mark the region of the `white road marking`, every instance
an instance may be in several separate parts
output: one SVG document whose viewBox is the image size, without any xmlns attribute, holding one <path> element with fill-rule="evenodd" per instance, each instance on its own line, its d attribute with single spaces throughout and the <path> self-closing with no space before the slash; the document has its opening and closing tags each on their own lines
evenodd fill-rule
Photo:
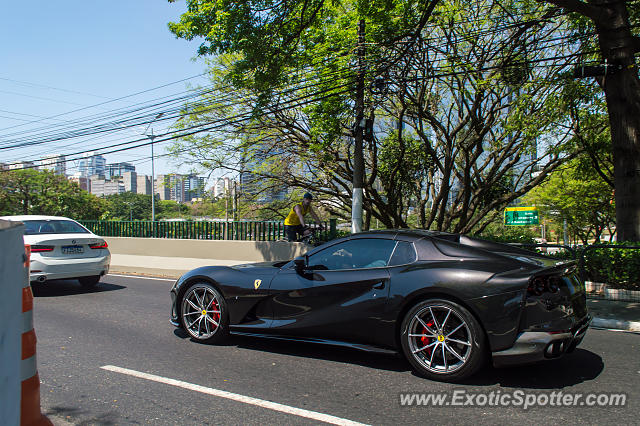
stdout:
<svg viewBox="0 0 640 426">
<path fill-rule="evenodd" d="M 107 274 L 107 276 L 122 277 L 131 278 L 135 278 L 151 280 L 170 281 L 175 283 L 176 279 L 164 278 L 159 278 L 142 276 L 132 275 L 112 274 Z"/>
<path fill-rule="evenodd" d="M 365 426 L 365 424 L 356 422 L 346 419 L 290 406 L 234 393 L 202 386 L 186 382 L 141 372 L 133 370 L 110 365 L 106 365 L 99 368 L 106 370 L 119 373 L 156 382 L 167 384 L 178 387 L 199 392 L 210 395 L 235 401 L 268 409 L 297 416 L 320 421 L 331 424 L 340 425 Z"/>
</svg>

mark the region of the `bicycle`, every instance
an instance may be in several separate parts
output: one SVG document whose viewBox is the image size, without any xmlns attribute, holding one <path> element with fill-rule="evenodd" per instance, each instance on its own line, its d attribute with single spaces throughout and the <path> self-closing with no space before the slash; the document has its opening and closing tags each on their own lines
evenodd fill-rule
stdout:
<svg viewBox="0 0 640 426">
<path fill-rule="evenodd" d="M 322 243 L 316 233 L 318 230 L 323 230 L 323 226 L 315 227 L 306 226 L 303 232 L 303 236 L 297 240 L 298 241 L 314 247 L 319 245 Z"/>
</svg>

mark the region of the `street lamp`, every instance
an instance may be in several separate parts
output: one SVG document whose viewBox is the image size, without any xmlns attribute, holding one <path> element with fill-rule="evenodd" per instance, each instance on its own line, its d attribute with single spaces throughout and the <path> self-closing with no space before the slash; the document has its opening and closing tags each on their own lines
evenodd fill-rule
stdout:
<svg viewBox="0 0 640 426">
<path fill-rule="evenodd" d="M 154 140 L 157 136 L 153 134 L 153 128 L 151 128 L 151 134 L 147 134 L 147 131 L 152 124 L 159 118 L 163 115 L 162 111 L 161 113 L 157 114 L 155 118 L 149 124 L 144 132 L 145 136 L 151 140 L 151 150 L 152 172 L 152 229 L 153 237 L 155 237 L 155 185 L 154 157 Z"/>
</svg>

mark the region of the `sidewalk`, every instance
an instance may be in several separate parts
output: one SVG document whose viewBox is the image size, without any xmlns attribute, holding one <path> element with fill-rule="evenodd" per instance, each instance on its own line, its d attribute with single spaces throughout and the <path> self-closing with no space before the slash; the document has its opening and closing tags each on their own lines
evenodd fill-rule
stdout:
<svg viewBox="0 0 640 426">
<path fill-rule="evenodd" d="M 631 302 L 615 301 L 603 299 L 588 299 L 587 303 L 590 314 L 594 317 L 592 324 L 593 327 L 623 330 L 629 331 L 640 332 L 640 303 L 636 302 Z"/>
<path fill-rule="evenodd" d="M 111 253 L 111 258 L 110 273 L 137 274 L 158 276 L 172 278 L 176 278 L 193 269 L 204 266 L 228 266 L 232 265 L 250 263 L 245 260 L 222 260 L 198 258 L 149 256 L 116 254 Z"/>
<path fill-rule="evenodd" d="M 110 273 L 137 274 L 176 278 L 193 269 L 203 266 L 227 266 L 239 264 L 250 263 L 242 260 L 221 260 L 197 258 L 189 258 L 167 257 L 135 255 L 111 254 L 111 260 Z M 602 299 L 588 299 L 587 303 L 590 313 L 593 317 L 592 327 L 640 332 L 640 302 L 625 302 Z"/>
</svg>

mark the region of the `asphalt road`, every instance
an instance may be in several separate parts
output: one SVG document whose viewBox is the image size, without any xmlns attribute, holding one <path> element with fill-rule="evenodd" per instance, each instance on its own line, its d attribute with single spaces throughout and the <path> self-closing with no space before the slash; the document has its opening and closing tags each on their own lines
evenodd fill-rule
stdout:
<svg viewBox="0 0 640 426">
<path fill-rule="evenodd" d="M 202 345 L 192 341 L 168 323 L 170 281 L 130 277 L 106 276 L 94 291 L 85 291 L 73 280 L 34 286 L 36 327 L 42 410 L 57 423 L 92 424 L 302 424 L 319 423 L 315 414 L 332 416 L 331 421 L 351 421 L 369 424 L 528 424 L 533 423 L 552 424 L 637 424 L 640 393 L 640 334 L 590 329 L 581 347 L 562 359 L 532 366 L 504 369 L 489 368 L 462 385 L 429 381 L 413 374 L 408 363 L 399 356 L 368 353 L 349 349 L 236 336 L 223 346 Z M 529 394 L 550 391 L 585 394 L 601 392 L 626 393 L 626 407 L 535 407 L 531 408 L 494 406 L 468 407 L 400 406 L 400 393 L 447 393 L 451 398 L 455 392 L 507 394 L 519 391 Z M 292 415 L 289 406 L 309 411 Z M 266 406 L 269 402 L 284 404 L 275 410 Z M 136 378 L 136 372 L 154 375 Z M 117 367 L 133 371 L 118 372 Z M 245 396 L 258 400 L 243 400 Z M 220 391 L 234 393 L 220 395 Z"/>
</svg>

